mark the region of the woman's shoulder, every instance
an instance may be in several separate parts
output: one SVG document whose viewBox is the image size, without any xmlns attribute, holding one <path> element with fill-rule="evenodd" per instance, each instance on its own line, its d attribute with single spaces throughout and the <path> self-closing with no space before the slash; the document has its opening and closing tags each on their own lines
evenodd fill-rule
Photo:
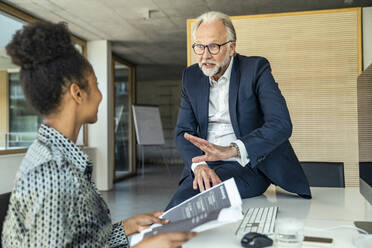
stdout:
<svg viewBox="0 0 372 248">
<path fill-rule="evenodd" d="M 22 161 L 21 165 L 17 174 L 16 185 L 25 183 L 43 187 L 45 189 L 51 188 L 57 186 L 60 188 L 69 187 L 71 188 L 76 187 L 77 183 L 78 183 L 73 173 L 67 164 L 63 164 L 64 159 L 62 154 L 60 154 L 54 150 L 40 142 L 41 141 L 36 140 L 28 149 L 27 153 Z"/>
<path fill-rule="evenodd" d="M 22 161 L 20 169 L 25 171 L 31 171 L 37 167 L 42 164 L 48 163 L 48 162 L 53 160 L 53 155 L 51 149 L 47 146 L 38 140 L 35 140 L 28 149 L 23 160 Z"/>
</svg>

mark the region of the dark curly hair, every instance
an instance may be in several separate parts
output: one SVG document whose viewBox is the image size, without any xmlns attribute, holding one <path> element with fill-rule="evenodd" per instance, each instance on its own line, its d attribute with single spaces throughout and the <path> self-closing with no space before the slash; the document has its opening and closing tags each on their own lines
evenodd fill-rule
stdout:
<svg viewBox="0 0 372 248">
<path fill-rule="evenodd" d="M 37 22 L 25 26 L 14 34 L 12 40 L 6 47 L 7 54 L 11 57 L 13 63 L 21 67 L 20 76 L 20 83 L 22 84 L 24 93 L 27 99 L 36 110 L 43 115 L 47 115 L 56 110 L 60 102 L 65 89 L 74 81 L 83 89 L 88 89 L 88 83 L 86 79 L 86 74 L 91 68 L 89 62 L 77 51 L 72 43 L 69 30 L 64 23 L 55 24 L 48 22 Z"/>
</svg>

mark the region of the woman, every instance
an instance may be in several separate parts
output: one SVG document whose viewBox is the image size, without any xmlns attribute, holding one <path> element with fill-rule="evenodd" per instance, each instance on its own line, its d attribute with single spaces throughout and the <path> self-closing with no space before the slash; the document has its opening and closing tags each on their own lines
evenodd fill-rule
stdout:
<svg viewBox="0 0 372 248">
<path fill-rule="evenodd" d="M 160 212 L 133 217 L 112 225 L 108 208 L 91 179 L 92 166 L 87 157 L 75 144 L 81 126 L 85 123 L 96 123 L 98 107 L 103 97 L 97 86 L 97 79 L 89 62 L 74 49 L 69 32 L 64 24 L 34 23 L 17 32 L 6 49 L 13 62 L 21 67 L 20 78 L 26 98 L 31 104 L 44 118 L 44 123 L 40 127 L 37 140 L 30 146 L 18 172 L 14 189 L 11 198 L 7 217 L 3 227 L 3 247 L 128 247 L 127 235 L 140 231 L 153 223 L 167 223 L 159 218 Z M 178 247 L 196 234 L 193 233 L 174 233 L 157 235 L 145 239 L 135 247 Z"/>
</svg>

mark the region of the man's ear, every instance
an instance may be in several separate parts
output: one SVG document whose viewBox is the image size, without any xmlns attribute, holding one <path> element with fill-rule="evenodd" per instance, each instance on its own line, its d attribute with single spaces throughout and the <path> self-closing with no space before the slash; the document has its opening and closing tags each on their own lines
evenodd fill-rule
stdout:
<svg viewBox="0 0 372 248">
<path fill-rule="evenodd" d="M 69 91 L 71 96 L 78 104 L 82 103 L 83 98 L 82 100 L 83 94 L 81 88 L 75 83 L 71 83 L 70 88 L 69 86 Z"/>
<path fill-rule="evenodd" d="M 236 42 L 231 42 L 230 45 L 230 49 L 231 47 L 230 52 L 230 56 L 232 56 L 235 52 L 236 46 Z"/>
</svg>

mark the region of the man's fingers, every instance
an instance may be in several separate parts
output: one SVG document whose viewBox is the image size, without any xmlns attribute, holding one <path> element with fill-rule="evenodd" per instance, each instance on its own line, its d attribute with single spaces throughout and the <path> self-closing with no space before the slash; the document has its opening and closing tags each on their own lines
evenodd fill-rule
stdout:
<svg viewBox="0 0 372 248">
<path fill-rule="evenodd" d="M 203 173 L 202 177 L 203 175 L 204 186 L 205 190 L 210 188 L 210 177 L 209 173 Z"/>
<path fill-rule="evenodd" d="M 217 176 L 217 184 L 218 184 L 222 183 L 221 179 Z"/>
<path fill-rule="evenodd" d="M 206 140 L 192 135 L 187 133 L 185 133 L 184 136 L 187 140 L 191 140 L 195 142 L 197 142 L 203 144 L 208 144 L 210 143 Z"/>
<path fill-rule="evenodd" d="M 197 182 L 198 180 L 198 185 L 200 192 L 202 192 L 206 189 L 204 189 L 203 177 L 202 176 L 198 176 Z"/>
<path fill-rule="evenodd" d="M 193 189 L 196 190 L 198 189 L 198 182 L 196 176 L 193 181 Z"/>
<path fill-rule="evenodd" d="M 213 186 L 214 186 L 220 183 L 222 181 L 220 181 L 218 176 L 213 172 L 212 174 L 211 172 L 211 178 Z"/>
<path fill-rule="evenodd" d="M 184 136 L 186 139 L 196 145 L 197 143 L 200 146 L 204 145 L 204 146 L 208 147 L 212 144 L 211 143 L 204 139 L 191 135 L 187 133 L 185 133 Z"/>
<path fill-rule="evenodd" d="M 210 150 L 209 146 L 205 144 L 195 141 L 191 140 L 189 140 L 191 143 L 200 149 L 205 152 L 209 152 Z"/>
<path fill-rule="evenodd" d="M 196 141 L 189 140 L 191 143 L 197 147 L 202 150 L 205 149 L 205 145 L 198 143 L 200 142 L 194 142 Z"/>
</svg>

